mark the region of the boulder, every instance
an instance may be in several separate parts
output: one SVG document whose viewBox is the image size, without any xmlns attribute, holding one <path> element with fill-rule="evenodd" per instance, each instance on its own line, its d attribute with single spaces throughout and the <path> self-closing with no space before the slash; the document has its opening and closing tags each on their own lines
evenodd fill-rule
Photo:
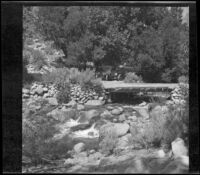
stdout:
<svg viewBox="0 0 200 175">
<path fill-rule="evenodd" d="M 145 118 L 149 118 L 149 116 L 148 109 L 143 107 L 138 107 L 140 108 L 134 108 L 135 112 L 136 110 L 140 116 L 141 117 L 147 119 Z"/>
<path fill-rule="evenodd" d="M 23 87 L 23 93 L 25 94 L 29 94 L 30 90 L 28 89 L 24 89 Z"/>
<path fill-rule="evenodd" d="M 125 121 L 126 119 L 126 115 L 124 114 L 122 114 L 120 115 L 118 120 L 121 122 Z"/>
<path fill-rule="evenodd" d="M 99 97 L 99 100 L 103 101 L 104 99 L 104 97 Z"/>
<path fill-rule="evenodd" d="M 101 106 L 105 104 L 105 101 L 99 100 L 88 100 L 85 104 L 85 105 L 90 106 Z"/>
<path fill-rule="evenodd" d="M 95 150 L 93 149 L 89 151 L 89 154 L 94 154 L 95 152 Z"/>
<path fill-rule="evenodd" d="M 79 119 L 78 122 L 82 123 L 89 122 L 93 119 L 99 118 L 99 112 L 97 110 L 93 109 L 88 111 L 83 111 L 79 114 L 81 114 Z"/>
<path fill-rule="evenodd" d="M 107 134 L 112 132 L 114 131 L 116 133 L 117 137 L 123 136 L 124 135 L 128 132 L 129 128 L 129 125 L 126 123 L 108 123 L 104 125 L 100 128 L 99 134 L 100 132 L 100 137 L 104 138 Z"/>
<path fill-rule="evenodd" d="M 129 143 L 129 139 L 133 136 L 129 133 L 119 138 L 118 139 L 116 146 L 116 147 L 122 149 L 120 148 L 125 148 L 130 145 Z"/>
<path fill-rule="evenodd" d="M 80 153 L 86 149 L 84 148 L 86 148 L 84 143 L 81 142 L 79 143 L 73 146 L 75 147 L 73 148 L 76 153 Z"/>
<path fill-rule="evenodd" d="M 178 138 L 172 142 L 171 145 L 173 154 L 175 158 L 183 156 L 187 156 L 188 152 L 188 150 L 185 145 L 184 140 L 180 138 Z"/>
<path fill-rule="evenodd" d="M 158 150 L 157 153 L 157 157 L 162 158 L 164 158 L 166 155 L 164 151 L 165 150 L 160 149 L 162 150 Z"/>
<path fill-rule="evenodd" d="M 66 104 L 66 106 L 71 107 L 73 107 L 77 104 L 76 101 L 73 100 L 71 101 L 70 102 Z"/>
<path fill-rule="evenodd" d="M 100 117 L 104 118 L 108 118 L 112 117 L 112 114 L 107 110 L 106 110 L 102 113 L 101 113 Z"/>
<path fill-rule="evenodd" d="M 65 109 L 61 108 L 63 109 L 59 109 L 57 108 L 47 114 L 47 116 L 51 116 L 56 120 L 61 121 L 59 122 L 64 122 L 64 121 L 69 119 L 71 118 L 75 118 L 76 114 L 75 110 L 71 109 L 72 108 Z"/>
<path fill-rule="evenodd" d="M 44 87 L 43 90 L 44 92 L 48 92 L 48 88 Z"/>
<path fill-rule="evenodd" d="M 128 119 L 134 122 L 137 121 L 137 117 L 135 116 L 129 116 Z"/>
<path fill-rule="evenodd" d="M 29 98 L 29 95 L 27 94 L 23 94 L 23 98 Z"/>
<path fill-rule="evenodd" d="M 89 161 L 95 161 L 100 159 L 104 156 L 99 152 L 96 152 L 92 153 L 89 157 Z"/>
<path fill-rule="evenodd" d="M 77 105 L 77 110 L 84 110 L 85 109 L 84 105 L 78 104 Z"/>
<path fill-rule="evenodd" d="M 48 101 L 50 105 L 52 105 L 57 106 L 58 104 L 57 99 L 53 97 L 52 98 L 48 98 Z"/>
<path fill-rule="evenodd" d="M 142 102 L 142 103 L 138 105 L 141 106 L 141 107 L 147 105 L 147 103 L 146 102 Z"/>
<path fill-rule="evenodd" d="M 86 111 L 85 110 L 85 114 L 89 120 L 90 120 L 95 117 L 98 117 L 99 116 L 99 112 L 97 110 L 93 109 L 92 110 Z"/>
<path fill-rule="evenodd" d="M 111 112 L 113 115 L 119 115 L 123 112 L 123 108 L 118 107 L 118 108 L 113 109 Z"/>
<path fill-rule="evenodd" d="M 43 95 L 43 91 L 44 93 L 42 86 L 38 86 L 35 90 L 35 92 L 39 95 Z"/>
<path fill-rule="evenodd" d="M 113 110 L 115 108 L 111 106 L 107 106 L 108 111 L 109 110 Z"/>
<path fill-rule="evenodd" d="M 60 110 L 56 108 L 57 109 L 55 109 L 52 111 L 48 113 L 47 112 L 47 116 L 50 116 L 54 118 L 54 119 L 59 121 L 62 122 L 66 119 L 62 112 L 60 111 L 62 110 Z"/>
</svg>

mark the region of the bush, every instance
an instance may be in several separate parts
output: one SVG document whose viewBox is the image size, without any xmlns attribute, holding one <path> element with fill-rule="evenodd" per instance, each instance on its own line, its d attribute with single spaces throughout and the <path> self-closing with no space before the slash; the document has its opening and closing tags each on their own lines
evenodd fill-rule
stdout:
<svg viewBox="0 0 200 175">
<path fill-rule="evenodd" d="M 70 100 L 70 86 L 66 86 L 66 87 L 59 91 L 56 97 L 59 104 L 60 103 L 68 103 Z"/>
<path fill-rule="evenodd" d="M 188 77 L 184 76 L 180 76 L 178 79 L 178 82 L 181 83 L 188 83 Z"/>
<path fill-rule="evenodd" d="M 47 140 L 53 137 L 53 136 L 57 131 L 54 126 L 50 123 L 47 121 L 48 117 L 46 116 L 37 116 L 33 117 L 29 117 L 31 118 L 34 118 L 34 120 L 29 119 L 29 118 L 23 119 L 23 136 L 22 141 L 23 149 L 22 147 L 23 155 L 24 155 L 32 159 L 32 163 L 40 163 L 42 160 L 42 158 L 46 158 L 47 155 L 45 153 L 48 147 L 48 143 L 45 141 Z"/>
<path fill-rule="evenodd" d="M 46 58 L 46 56 L 39 50 L 37 50 L 33 49 L 31 54 L 32 54 L 33 59 L 31 60 L 31 64 L 33 64 L 37 70 L 39 70 L 45 65 L 47 65 Z"/>
<path fill-rule="evenodd" d="M 62 90 L 69 85 L 70 81 L 69 79 L 70 75 L 70 73 L 68 69 L 66 68 L 58 68 L 54 70 L 53 71 L 48 73 L 49 74 L 44 74 L 42 80 L 43 78 L 43 82 L 49 84 L 55 84 L 55 86 L 59 89 L 57 90 Z"/>
<path fill-rule="evenodd" d="M 26 39 L 25 43 L 28 45 L 33 45 L 34 43 L 33 39 L 29 38 L 27 39 Z"/>
<path fill-rule="evenodd" d="M 44 50 L 47 55 L 53 55 L 54 53 L 54 52 L 53 48 L 49 47 L 46 47 Z"/>
<path fill-rule="evenodd" d="M 28 84 L 32 82 L 34 78 L 33 77 L 32 75 L 28 74 L 27 67 L 26 67 L 29 63 L 29 61 L 31 57 L 30 52 L 28 50 L 24 50 L 23 53 L 23 83 L 25 84 L 29 83 Z"/>
<path fill-rule="evenodd" d="M 112 153 L 113 153 L 115 146 L 117 142 L 117 135 L 115 131 L 114 130 L 110 130 L 109 134 L 108 132 L 107 134 L 100 143 L 99 146 L 100 149 L 102 153 L 108 155 Z"/>
<path fill-rule="evenodd" d="M 70 71 L 70 80 L 72 84 L 78 83 L 79 82 L 79 78 L 81 73 L 80 72 L 77 68 L 72 68 L 68 71 Z"/>
<path fill-rule="evenodd" d="M 126 83 L 133 83 L 142 82 L 142 80 L 141 76 L 137 76 L 134 72 L 130 72 L 126 74 L 124 81 Z"/>
<path fill-rule="evenodd" d="M 168 109 L 166 113 L 163 113 L 162 110 L 158 111 L 155 112 L 151 111 L 151 116 L 150 122 L 146 124 L 142 132 L 139 129 L 136 125 L 131 126 L 130 131 L 132 135 L 132 144 L 137 143 L 146 148 L 153 146 L 159 147 L 163 144 L 168 146 L 169 147 L 171 146 L 171 142 L 175 140 L 178 137 L 180 137 L 186 140 L 187 140 L 188 129 L 189 121 L 189 114 L 188 112 L 189 106 L 186 102 L 185 106 L 180 105 L 172 106 L 168 106 Z"/>
</svg>

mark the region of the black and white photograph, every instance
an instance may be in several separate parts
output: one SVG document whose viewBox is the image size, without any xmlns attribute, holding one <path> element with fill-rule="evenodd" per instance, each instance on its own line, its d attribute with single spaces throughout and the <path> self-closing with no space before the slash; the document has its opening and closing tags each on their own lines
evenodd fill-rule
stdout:
<svg viewBox="0 0 200 175">
<path fill-rule="evenodd" d="M 22 21 L 23 25 L 22 39 L 23 43 L 22 54 L 23 67 L 22 82 L 22 173 L 59 173 L 136 174 L 140 173 L 151 174 L 183 174 L 189 172 L 189 56 L 189 23 L 189 6 L 174 5 L 136 5 L 129 3 L 123 5 L 117 4 L 109 5 L 103 4 L 87 5 L 24 5 Z"/>
</svg>

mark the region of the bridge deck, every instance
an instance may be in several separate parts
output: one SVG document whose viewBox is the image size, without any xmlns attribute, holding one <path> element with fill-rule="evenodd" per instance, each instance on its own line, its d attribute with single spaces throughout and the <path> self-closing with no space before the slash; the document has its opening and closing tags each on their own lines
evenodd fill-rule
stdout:
<svg viewBox="0 0 200 175">
<path fill-rule="evenodd" d="M 154 90 L 161 89 L 165 90 L 163 89 L 169 89 L 167 90 L 173 89 L 179 85 L 176 83 L 125 83 L 122 81 L 102 81 L 103 87 L 107 90 L 121 91 L 132 90 Z"/>
</svg>

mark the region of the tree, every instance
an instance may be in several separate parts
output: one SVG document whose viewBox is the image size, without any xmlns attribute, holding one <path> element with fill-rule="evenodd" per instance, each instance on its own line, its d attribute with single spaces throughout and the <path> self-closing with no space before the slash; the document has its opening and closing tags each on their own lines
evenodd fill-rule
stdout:
<svg viewBox="0 0 200 175">
<path fill-rule="evenodd" d="M 167 82 L 177 82 L 177 77 L 188 72 L 186 68 L 188 65 L 188 54 L 184 51 L 187 46 L 188 48 L 188 27 L 182 23 L 182 12 L 181 8 L 173 7 L 170 10 L 166 7 L 132 7 L 128 6 L 124 7 L 120 6 L 71 6 L 69 7 L 38 7 L 36 24 L 37 28 L 46 40 L 50 40 L 54 41 L 55 46 L 62 50 L 65 55 L 65 59 L 64 59 L 66 66 L 73 66 L 86 68 L 86 62 L 93 62 L 95 66 L 96 70 L 101 70 L 101 66 L 111 66 L 115 68 L 122 63 L 127 63 L 132 66 L 136 73 L 143 76 L 144 81 L 149 82 L 158 82 L 162 81 Z M 183 67 L 180 69 L 179 61 Z"/>
</svg>

